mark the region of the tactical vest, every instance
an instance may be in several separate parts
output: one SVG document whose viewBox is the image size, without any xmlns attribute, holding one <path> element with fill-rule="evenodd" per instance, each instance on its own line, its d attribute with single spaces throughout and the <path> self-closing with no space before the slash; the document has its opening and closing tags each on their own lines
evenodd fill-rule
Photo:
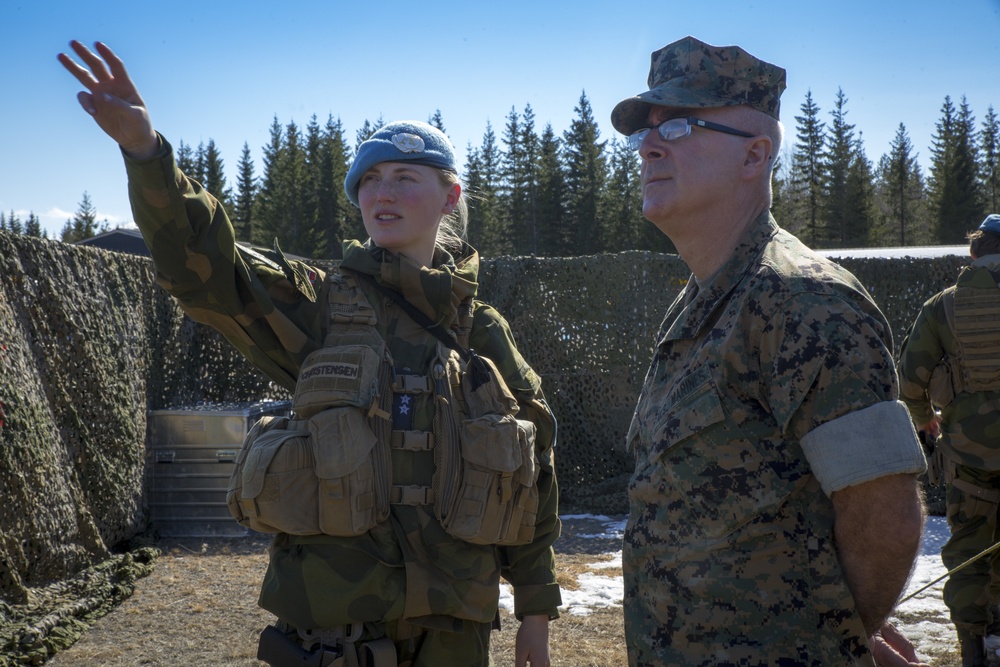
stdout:
<svg viewBox="0 0 1000 667">
<path fill-rule="evenodd" d="M 928 388 L 928 394 L 934 404 L 944 408 L 954 399 L 954 395 L 961 392 L 1000 391 L 1000 289 L 986 289 L 966 287 L 958 287 L 945 293 L 942 297 L 949 326 L 954 336 L 953 350 L 933 369 Z"/>
<path fill-rule="evenodd" d="M 294 419 L 266 417 L 254 425 L 246 437 L 231 478 L 227 500 L 231 512 L 240 524 L 261 532 L 307 535 L 359 536 L 387 518 L 392 504 L 433 506 L 435 516 L 450 535 L 475 544 L 518 545 L 532 541 L 538 505 L 534 423 L 516 418 L 517 402 L 494 365 L 486 358 L 490 380 L 475 387 L 459 353 L 438 342 L 430 376 L 395 374 L 390 353 L 376 328 L 377 314 L 353 275 L 334 270 L 329 277 L 329 329 L 323 346 L 308 356 L 300 370 L 293 401 Z M 435 469 L 431 486 L 395 486 L 391 478 L 393 450 L 433 451 Z M 425 394 L 434 399 L 433 431 L 394 430 L 391 415 L 394 396 Z M 472 320 L 472 302 L 461 306 L 453 332 L 467 349 Z"/>
</svg>

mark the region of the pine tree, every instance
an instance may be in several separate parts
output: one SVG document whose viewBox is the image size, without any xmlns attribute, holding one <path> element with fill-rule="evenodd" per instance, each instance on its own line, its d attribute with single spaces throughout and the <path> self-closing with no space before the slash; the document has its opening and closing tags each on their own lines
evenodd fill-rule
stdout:
<svg viewBox="0 0 1000 667">
<path fill-rule="evenodd" d="M 846 122 L 846 105 L 847 99 L 842 89 L 838 89 L 834 107 L 830 113 L 832 120 L 827 138 L 822 168 L 826 176 L 823 182 L 822 207 L 824 226 L 828 233 L 826 240 L 834 247 L 844 248 L 850 246 L 849 237 L 854 235 L 849 231 L 851 217 L 855 214 L 847 197 L 847 183 L 852 161 L 854 157 L 854 126 Z M 813 239 L 813 243 L 823 244 L 817 239 Z"/>
<path fill-rule="evenodd" d="M 604 222 L 602 244 L 603 249 L 607 252 L 630 250 L 640 247 L 639 236 L 644 220 L 642 213 L 642 196 L 640 182 L 639 155 L 623 141 L 612 139 L 610 161 L 610 176 L 601 201 L 601 218 Z"/>
<path fill-rule="evenodd" d="M 282 157 L 279 182 L 282 202 L 279 237 L 283 249 L 290 253 L 310 257 L 315 256 L 317 232 L 313 212 L 315 208 L 315 191 L 310 183 L 305 142 L 300 130 L 293 120 L 286 125 L 284 149 Z"/>
<path fill-rule="evenodd" d="M 521 195 L 520 214 L 522 218 L 519 228 L 514 233 L 515 253 L 520 254 L 537 255 L 541 253 L 537 217 L 537 207 L 540 149 L 540 141 L 535 129 L 535 117 L 531 104 L 526 104 L 522 117 L 520 140 L 520 162 L 516 171 Z"/>
<path fill-rule="evenodd" d="M 196 161 L 193 149 L 182 140 L 179 140 L 175 153 L 175 161 L 177 166 L 184 174 L 190 178 L 200 182 L 200 175 L 197 168 Z"/>
<path fill-rule="evenodd" d="M 796 202 L 793 196 L 793 191 L 791 182 L 790 151 L 787 147 L 783 146 L 781 152 L 776 158 L 772 171 L 772 199 L 770 212 L 780 225 L 790 230 L 794 229 L 799 230 L 794 226 L 795 214 L 794 209 Z"/>
<path fill-rule="evenodd" d="M 797 127 L 797 142 L 793 149 L 786 196 L 785 209 L 791 217 L 783 223 L 789 231 L 800 234 L 808 245 L 815 245 L 822 240 L 821 215 L 826 176 L 824 171 L 823 150 L 825 142 L 825 125 L 819 118 L 820 109 L 815 103 L 809 90 L 801 107 L 802 116 L 795 116 Z"/>
<path fill-rule="evenodd" d="M 577 118 L 572 121 L 569 130 L 563 132 L 567 203 L 566 207 L 567 223 L 572 232 L 572 255 L 591 254 L 600 251 L 602 222 L 599 218 L 599 207 L 600 193 L 606 188 L 607 174 L 606 159 L 604 153 L 605 142 L 599 140 L 599 129 L 584 91 L 575 110 Z"/>
<path fill-rule="evenodd" d="M 271 141 L 264 149 L 265 168 L 259 195 L 254 204 L 255 214 L 254 231 L 258 236 L 256 242 L 270 248 L 275 239 L 279 239 L 282 250 L 292 254 L 311 256 L 315 250 L 316 233 L 311 214 L 315 207 L 307 173 L 306 150 L 303 137 L 293 120 L 283 129 L 275 117 L 271 127 Z"/>
<path fill-rule="evenodd" d="M 551 124 L 547 122 L 539 141 L 538 185 L 536 210 L 537 214 L 537 232 L 540 255 L 555 257 L 569 255 L 569 237 L 566 227 L 566 187 L 561 140 L 556 136 Z"/>
<path fill-rule="evenodd" d="M 447 135 L 443 122 L 442 115 L 440 109 L 436 109 L 434 113 L 428 121 L 430 125 L 431 125 L 443 133 Z"/>
<path fill-rule="evenodd" d="M 982 129 L 980 133 L 981 149 L 980 179 L 987 213 L 1000 212 L 1000 120 L 991 104 L 982 125 Z"/>
<path fill-rule="evenodd" d="M 224 172 L 224 162 L 214 140 L 210 138 L 204 151 L 203 166 L 203 184 L 206 190 L 214 196 L 222 205 L 228 213 L 234 210 L 232 191 L 228 186 Z"/>
<path fill-rule="evenodd" d="M 67 221 L 61 232 L 61 240 L 66 243 L 74 243 L 81 240 L 93 237 L 97 231 L 96 210 L 90 198 L 89 193 L 85 191 L 77 210 L 72 219 Z"/>
<path fill-rule="evenodd" d="M 974 119 L 964 97 L 957 114 L 950 97 L 946 96 L 940 121 L 936 125 L 937 132 L 932 139 L 931 153 L 932 157 L 930 181 L 930 208 L 936 224 L 936 239 L 938 243 L 953 244 L 963 244 L 968 231 L 977 227 L 982 218 L 983 208 L 978 179 L 976 140 Z"/>
<path fill-rule="evenodd" d="M 28 218 L 24 226 L 24 235 L 40 238 L 46 238 L 47 236 L 46 232 L 42 229 L 40 221 L 38 217 L 33 212 L 29 212 Z"/>
<path fill-rule="evenodd" d="M 850 163 L 845 184 L 845 198 L 847 215 L 843 225 L 844 234 L 841 247 L 867 247 L 874 233 L 876 217 L 873 181 L 873 167 L 864 150 L 863 138 L 861 132 L 852 144 Z"/>
<path fill-rule="evenodd" d="M 361 144 L 382 127 L 386 124 L 383 118 L 380 116 L 375 123 L 372 123 L 366 119 L 361 127 L 356 133 L 356 141 L 354 149 L 355 156 Z"/>
<path fill-rule="evenodd" d="M 200 142 L 194 154 L 194 171 L 191 177 L 193 178 L 204 186 L 206 179 L 207 168 L 206 149 L 204 142 Z"/>
<path fill-rule="evenodd" d="M 253 238 L 252 225 L 254 202 L 258 190 L 257 180 L 254 174 L 254 165 L 248 145 L 245 141 L 238 166 L 237 193 L 233 208 L 233 223 L 237 240 L 250 242 Z"/>
<path fill-rule="evenodd" d="M 518 255 L 533 254 L 537 252 L 537 240 L 535 232 L 534 201 L 536 188 L 538 141 L 533 129 L 533 113 L 529 105 L 526 109 L 527 116 L 523 122 L 513 106 L 507 117 L 503 139 L 506 148 L 501 159 L 500 195 L 504 228 L 508 230 L 509 244 L 513 252 Z"/>
<path fill-rule="evenodd" d="M 912 145 L 904 124 L 900 123 L 890 149 L 890 153 L 882 158 L 877 170 L 876 185 L 878 208 L 884 220 L 884 233 L 872 240 L 882 245 L 896 244 L 903 246 L 930 241 L 926 227 L 925 198 L 923 179 L 916 156 L 912 151 Z"/>
<path fill-rule="evenodd" d="M 22 234 L 25 230 L 24 226 L 13 210 L 11 210 L 9 216 L 9 217 L 0 212 L 0 231 L 6 231 L 15 234 Z M 29 217 L 34 214 L 29 213 Z M 68 220 L 66 224 L 70 224 Z"/>
<path fill-rule="evenodd" d="M 304 188 L 308 195 L 308 202 L 304 209 L 305 224 L 316 231 L 315 247 L 309 253 L 309 257 L 322 257 L 329 256 L 327 238 L 330 226 L 337 224 L 333 217 L 333 206 L 330 198 L 335 197 L 330 181 L 332 169 L 322 135 L 317 116 L 313 113 L 307 126 L 304 141 L 305 157 L 304 174 Z"/>
<path fill-rule="evenodd" d="M 491 123 L 487 121 L 487 126 L 481 146 L 477 149 L 468 151 L 466 163 L 466 179 L 469 196 L 469 225 L 468 232 L 469 242 L 485 257 L 497 257 L 511 252 L 510 236 L 506 229 L 500 208 L 499 188 L 501 155 Z"/>
<path fill-rule="evenodd" d="M 279 212 L 281 204 L 279 178 L 284 140 L 282 127 L 275 116 L 270 127 L 270 141 L 262 150 L 263 170 L 259 189 L 253 206 L 252 229 L 252 242 L 270 248 L 280 230 Z"/>
<path fill-rule="evenodd" d="M 347 237 L 348 216 L 353 208 L 347 199 L 343 187 L 347 171 L 348 152 L 342 124 L 339 119 L 335 120 L 331 114 L 328 118 L 319 138 L 318 161 L 316 165 L 317 205 L 316 226 L 318 234 L 317 257 L 338 258 L 342 257 L 342 240 Z"/>
<path fill-rule="evenodd" d="M 5 229 L 15 234 L 22 234 L 24 230 L 23 225 L 18 217 L 12 209 L 6 221 L 6 225 Z M 66 225 L 71 225 L 70 221 L 67 221 Z"/>
</svg>

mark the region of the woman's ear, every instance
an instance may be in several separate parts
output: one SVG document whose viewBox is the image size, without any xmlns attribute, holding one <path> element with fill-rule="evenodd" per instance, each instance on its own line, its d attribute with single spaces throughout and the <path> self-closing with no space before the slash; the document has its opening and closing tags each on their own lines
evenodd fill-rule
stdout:
<svg viewBox="0 0 1000 667">
<path fill-rule="evenodd" d="M 445 206 L 443 208 L 444 215 L 449 215 L 455 208 L 461 196 L 461 184 L 455 183 L 449 186 L 447 193 Z"/>
</svg>

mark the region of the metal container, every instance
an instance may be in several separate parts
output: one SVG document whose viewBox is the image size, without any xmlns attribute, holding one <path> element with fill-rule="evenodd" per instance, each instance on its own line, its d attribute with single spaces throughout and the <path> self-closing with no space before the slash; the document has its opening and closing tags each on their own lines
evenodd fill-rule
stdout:
<svg viewBox="0 0 1000 667">
<path fill-rule="evenodd" d="M 227 489 L 234 464 L 246 434 L 254 423 L 263 416 L 290 414 L 291 401 L 271 401 L 251 403 L 205 404 L 150 412 L 147 457 L 147 497 L 152 527 L 163 537 L 179 537 L 246 536 L 249 531 L 237 523 L 229 513 L 226 502 Z"/>
</svg>

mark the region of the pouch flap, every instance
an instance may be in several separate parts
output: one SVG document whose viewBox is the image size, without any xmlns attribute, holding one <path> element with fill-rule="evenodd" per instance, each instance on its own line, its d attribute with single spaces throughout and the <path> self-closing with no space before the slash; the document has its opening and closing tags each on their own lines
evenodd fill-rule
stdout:
<svg viewBox="0 0 1000 667">
<path fill-rule="evenodd" d="M 295 437 L 303 437 L 307 434 L 300 430 L 281 428 L 276 428 L 265 431 L 257 437 L 250 446 L 243 465 L 242 480 L 243 486 L 241 495 L 242 499 L 252 499 L 257 497 L 262 491 L 267 471 L 270 466 L 275 454 L 286 441 Z"/>
<path fill-rule="evenodd" d="M 519 409 L 516 399 L 506 384 L 503 378 L 493 361 L 482 355 L 465 365 L 462 375 L 462 387 L 471 415 L 475 416 L 493 413 L 502 414 L 516 414 Z M 473 384 L 474 370 L 472 365 L 477 362 L 485 365 L 489 369 L 490 380 L 473 390 Z"/>
<path fill-rule="evenodd" d="M 360 408 L 353 407 L 327 408 L 307 420 L 315 462 L 315 471 L 318 478 L 331 479 L 344 476 L 356 470 L 368 457 L 376 442 L 375 436 Z"/>
<path fill-rule="evenodd" d="M 512 416 L 491 414 L 475 419 L 467 420 L 463 423 L 462 456 L 471 463 L 492 470 L 504 472 L 513 472 L 521 466 L 522 460 L 518 423 Z"/>
</svg>

